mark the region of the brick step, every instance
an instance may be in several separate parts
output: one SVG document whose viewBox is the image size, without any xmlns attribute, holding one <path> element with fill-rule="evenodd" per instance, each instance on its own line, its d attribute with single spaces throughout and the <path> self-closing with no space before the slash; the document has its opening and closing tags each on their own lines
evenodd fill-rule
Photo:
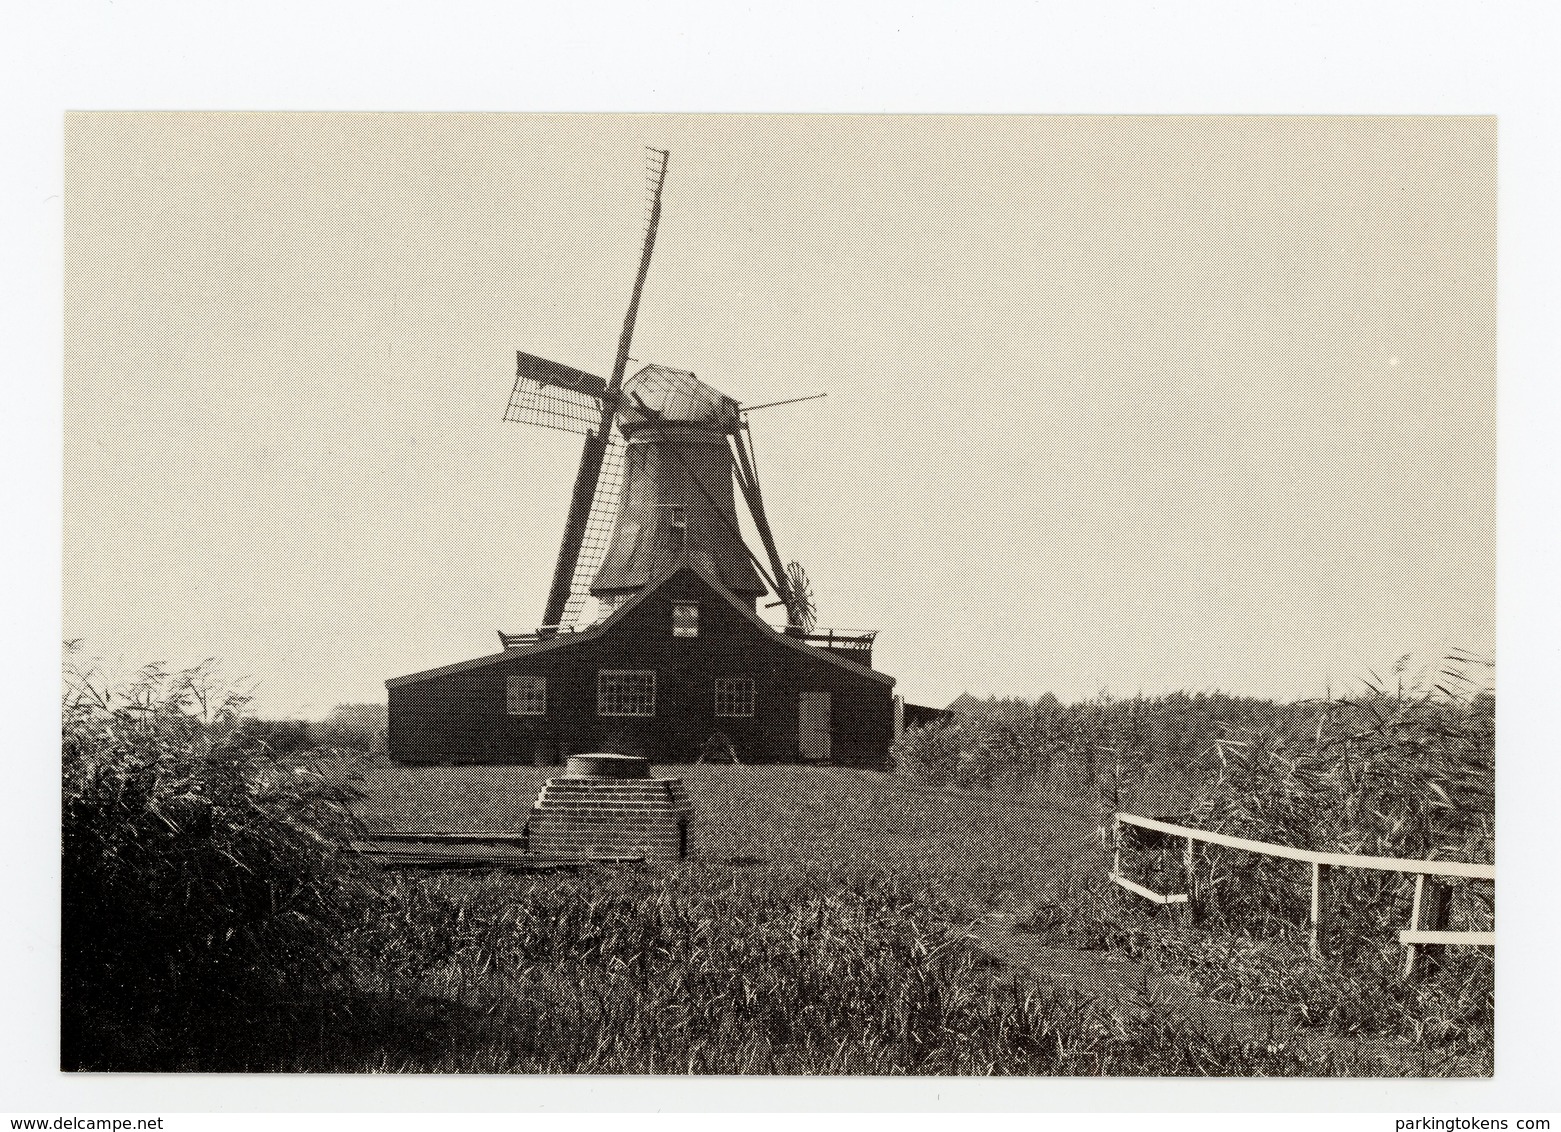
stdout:
<svg viewBox="0 0 1561 1132">
<path fill-rule="evenodd" d="M 597 780 L 593 781 L 564 778 L 551 778 L 544 781 L 544 785 L 549 788 L 560 789 L 572 789 L 585 791 L 608 790 L 642 791 L 665 790 L 686 790 L 686 785 L 680 780 L 657 779 L 651 780 Z"/>
<path fill-rule="evenodd" d="M 626 811 L 661 812 L 688 812 L 690 808 L 687 804 L 678 804 L 666 799 L 652 800 L 619 800 L 555 798 L 545 796 L 538 799 L 535 807 L 570 808 L 581 808 L 590 807 Z"/>
<path fill-rule="evenodd" d="M 573 806 L 586 805 L 601 805 L 625 808 L 654 809 L 690 809 L 688 801 L 662 797 L 656 798 L 612 798 L 596 796 L 563 796 L 544 794 L 538 797 L 537 804 Z"/>
<path fill-rule="evenodd" d="M 645 780 L 619 780 L 615 779 L 585 780 L 562 778 L 549 778 L 544 784 L 547 788 L 589 791 L 619 790 L 624 791 L 655 791 L 681 789 L 686 788 L 680 780 L 661 779 Z"/>
<path fill-rule="evenodd" d="M 574 859 L 596 857 L 613 857 L 678 858 L 680 846 L 675 842 L 601 841 L 589 842 L 552 842 L 538 846 L 535 852 L 540 857 Z"/>
<path fill-rule="evenodd" d="M 590 791 L 565 791 L 546 788 L 539 792 L 538 796 L 565 799 L 599 799 L 654 802 L 673 800 L 687 800 L 687 795 L 675 792 L 654 791 L 650 792 Z"/>
<path fill-rule="evenodd" d="M 685 825 L 680 822 L 633 822 L 586 820 L 538 820 L 531 823 L 531 837 L 559 835 L 572 832 L 580 832 L 593 836 L 637 836 L 673 834 Z"/>
<path fill-rule="evenodd" d="M 682 826 L 672 824 L 629 826 L 618 823 L 538 823 L 533 826 L 530 836 L 532 844 L 539 838 L 558 837 L 618 838 L 679 837 Z"/>
<path fill-rule="evenodd" d="M 539 820 L 569 821 L 579 819 L 586 819 L 597 821 L 654 822 L 658 821 L 679 824 L 687 822 L 688 814 L 665 810 L 658 811 L 568 807 L 537 807 L 529 813 L 533 825 Z"/>
<path fill-rule="evenodd" d="M 626 850 L 621 855 L 632 855 L 642 848 L 658 848 L 677 849 L 680 843 L 677 838 L 585 838 L 562 838 L 539 840 L 533 847 L 533 855 L 545 855 L 563 848 L 591 851 L 600 855 L 613 855 L 606 852 L 607 847 Z"/>
<path fill-rule="evenodd" d="M 579 821 L 535 822 L 532 827 L 531 837 L 556 836 L 571 832 L 583 832 L 593 836 L 614 835 L 632 836 L 674 834 L 681 827 L 681 823 L 641 823 L 633 824 L 618 822 Z"/>
<path fill-rule="evenodd" d="M 606 804 L 626 806 L 662 808 L 687 807 L 687 801 L 663 797 L 613 797 L 589 795 L 558 795 L 545 793 L 538 796 L 537 801 L 563 805 Z"/>
<path fill-rule="evenodd" d="M 687 822 L 687 815 L 673 811 L 638 811 L 550 807 L 533 809 L 531 815 L 533 826 L 538 821 L 561 821 L 588 820 L 600 822 L 652 823 L 681 824 Z"/>
<path fill-rule="evenodd" d="M 533 810 L 609 810 L 616 813 L 688 813 L 688 806 L 674 806 L 666 801 L 655 803 L 611 803 L 597 799 L 551 798 L 538 798 Z"/>
<path fill-rule="evenodd" d="M 598 842 L 546 842 L 534 849 L 536 857 L 652 857 L 667 853 L 676 856 L 679 849 L 677 842 L 614 842 L 610 840 L 598 840 Z"/>
<path fill-rule="evenodd" d="M 596 800 L 647 803 L 688 802 L 687 796 L 660 792 L 646 793 L 557 791 L 545 789 L 537 797 L 573 801 Z"/>
</svg>

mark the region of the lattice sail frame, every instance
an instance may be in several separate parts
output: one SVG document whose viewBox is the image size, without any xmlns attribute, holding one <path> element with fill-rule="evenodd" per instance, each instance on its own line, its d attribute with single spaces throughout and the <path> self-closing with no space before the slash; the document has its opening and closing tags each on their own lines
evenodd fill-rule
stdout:
<svg viewBox="0 0 1561 1132">
<path fill-rule="evenodd" d="M 598 608 L 588 619 L 584 614 L 592 601 L 590 586 L 610 546 L 622 489 L 624 472 L 625 441 L 618 428 L 610 428 L 602 466 L 584 530 L 562 618 L 563 626 L 582 627 L 601 619 L 610 611 Z"/>
<path fill-rule="evenodd" d="M 561 617 L 561 628 L 577 628 L 596 621 L 605 611 L 593 611 L 592 617 L 585 616 L 592 600 L 589 588 L 610 544 L 622 487 L 625 441 L 617 428 L 609 428 L 603 461 L 570 584 L 570 592 Z M 504 421 L 538 426 L 583 436 L 592 436 L 601 418 L 602 398 L 584 390 L 572 389 L 558 383 L 557 374 L 569 368 L 546 362 L 553 380 L 543 381 L 528 375 L 523 367 L 527 361 L 543 362 L 521 354 L 516 380 L 503 416 Z M 582 380 L 600 382 L 599 378 L 581 373 Z"/>
<path fill-rule="evenodd" d="M 593 394 L 535 380 L 518 372 L 516 380 L 503 416 L 504 421 L 541 426 L 584 436 L 594 433 L 602 408 L 601 399 Z"/>
</svg>

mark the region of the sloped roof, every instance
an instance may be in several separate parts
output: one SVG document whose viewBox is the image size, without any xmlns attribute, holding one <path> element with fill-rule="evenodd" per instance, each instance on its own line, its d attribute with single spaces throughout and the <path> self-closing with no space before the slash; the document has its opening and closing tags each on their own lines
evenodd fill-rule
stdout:
<svg viewBox="0 0 1561 1132">
<path fill-rule="evenodd" d="M 476 669 L 522 657 L 528 658 L 586 643 L 603 637 L 630 612 L 685 568 L 697 575 L 735 610 L 778 644 L 815 659 L 867 678 L 893 686 L 896 682 L 894 677 L 813 647 L 776 630 L 722 583 L 716 573 L 705 564 L 685 555 L 662 573 L 660 577 L 615 609 L 609 617 L 585 630 L 572 633 L 561 633 L 534 644 L 385 680 L 387 688 Z"/>
</svg>

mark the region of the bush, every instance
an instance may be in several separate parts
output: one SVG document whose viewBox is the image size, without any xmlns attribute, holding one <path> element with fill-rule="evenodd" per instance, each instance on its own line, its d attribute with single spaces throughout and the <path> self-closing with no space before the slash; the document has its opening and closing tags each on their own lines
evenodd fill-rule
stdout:
<svg viewBox="0 0 1561 1132">
<path fill-rule="evenodd" d="M 905 733 L 893 749 L 901 772 L 936 786 L 1035 785 L 1047 790 L 1049 805 L 1071 797 L 1091 806 L 1103 817 L 1116 808 L 1259 841 L 1350 854 L 1493 863 L 1494 701 L 1482 661 L 1457 653 L 1433 681 L 1409 677 L 1402 659 L 1387 682 L 1373 677 L 1355 696 L 1285 704 L 1214 694 L 1098 699 L 1078 704 L 960 697 L 953 720 Z M 1242 1006 L 1299 1011 L 1297 1021 L 1351 1033 L 1367 1029 L 1430 1041 L 1453 1052 L 1490 1051 L 1495 964 L 1480 948 L 1448 948 L 1431 979 L 1408 985 L 1398 977 L 1402 956 L 1395 933 L 1407 923 L 1414 878 L 1388 871 L 1334 869 L 1327 890 L 1333 926 L 1330 957 L 1316 961 L 1308 955 L 1309 872 L 1295 862 L 1199 843 L 1194 854 L 1200 923 L 1190 930 L 1115 888 L 1064 922 L 1094 924 L 1103 945 L 1147 958 L 1190 979 L 1207 996 Z M 1160 891 L 1183 892 L 1181 842 L 1127 829 L 1125 871 Z M 1449 882 L 1451 930 L 1491 931 L 1495 911 L 1489 882 Z M 1055 934 L 1062 929 L 1050 920 L 1033 928 Z"/>
<path fill-rule="evenodd" d="M 150 1068 L 163 1035 L 212 1026 L 283 987 L 318 988 L 339 979 L 349 964 L 338 931 L 361 888 L 340 852 L 351 832 L 352 768 L 339 757 L 320 760 L 274 753 L 246 727 L 246 696 L 222 684 L 209 663 L 176 673 L 151 664 L 122 686 L 108 687 L 96 674 L 68 664 L 63 706 L 62 1063 L 66 1069 Z"/>
</svg>

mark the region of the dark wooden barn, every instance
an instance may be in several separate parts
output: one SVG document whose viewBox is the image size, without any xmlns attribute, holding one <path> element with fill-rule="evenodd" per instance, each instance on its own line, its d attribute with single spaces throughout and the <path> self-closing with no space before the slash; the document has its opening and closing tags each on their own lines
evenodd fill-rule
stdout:
<svg viewBox="0 0 1561 1132">
<path fill-rule="evenodd" d="M 646 755 L 655 762 L 694 762 L 702 756 L 752 762 L 811 762 L 882 768 L 894 737 L 893 677 L 871 669 L 871 636 L 810 639 L 775 630 L 754 611 L 752 596 L 733 594 L 709 565 L 685 553 L 651 582 L 613 610 L 605 620 L 582 630 L 518 642 L 496 654 L 388 680 L 390 757 L 401 763 L 554 763 L 570 752 L 603 751 Z"/>
</svg>

